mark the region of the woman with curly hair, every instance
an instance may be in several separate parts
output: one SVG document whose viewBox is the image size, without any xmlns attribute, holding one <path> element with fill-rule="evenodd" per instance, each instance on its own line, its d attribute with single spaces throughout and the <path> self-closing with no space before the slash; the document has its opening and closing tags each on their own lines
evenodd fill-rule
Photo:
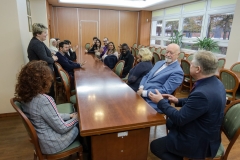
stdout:
<svg viewBox="0 0 240 160">
<path fill-rule="evenodd" d="M 45 94 L 49 92 L 53 79 L 52 72 L 48 65 L 48 63 L 40 60 L 41 61 L 32 61 L 25 65 L 21 70 L 19 74 L 17 79 L 17 83 L 15 89 L 15 96 L 22 104 L 22 109 L 25 114 L 31 122 L 36 130 L 39 141 L 40 146 L 42 153 L 47 154 L 53 154 L 61 151 L 68 147 L 76 138 L 79 132 L 77 127 L 78 121 L 78 114 L 74 113 L 70 114 L 66 113 L 63 114 L 58 112 L 56 105 L 52 97 Z"/>
</svg>

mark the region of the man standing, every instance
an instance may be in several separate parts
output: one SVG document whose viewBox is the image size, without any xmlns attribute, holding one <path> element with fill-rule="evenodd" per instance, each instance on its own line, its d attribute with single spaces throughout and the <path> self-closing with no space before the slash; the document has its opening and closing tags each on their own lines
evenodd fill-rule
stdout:
<svg viewBox="0 0 240 160">
<path fill-rule="evenodd" d="M 225 89 L 222 83 L 215 75 L 215 73 L 218 67 L 218 62 L 216 57 L 210 52 L 206 51 L 202 51 L 195 54 L 190 67 L 190 74 L 196 81 L 192 90 L 188 98 L 178 99 L 170 94 L 161 94 L 156 89 L 156 94 L 149 92 L 149 98 L 155 103 L 157 103 L 157 107 L 170 118 L 167 121 L 167 126 L 170 131 L 167 136 L 154 140 L 151 144 L 151 152 L 163 160 L 182 160 L 184 156 L 193 159 L 205 159 L 205 157 L 210 157 L 214 158 L 217 152 L 221 142 L 220 128 L 224 115 L 224 110 L 226 103 L 226 94 Z M 167 103 L 163 98 L 167 98 L 171 102 L 176 104 L 176 106 L 182 107 L 179 111 Z"/>
<path fill-rule="evenodd" d="M 158 108 L 157 107 L 156 103 L 153 103 L 149 97 L 149 92 L 157 93 L 155 91 L 156 88 L 160 93 L 168 94 L 172 94 L 178 86 L 182 83 L 183 79 L 183 72 L 177 60 L 178 56 L 180 52 L 180 47 L 176 44 L 169 44 L 166 49 L 165 60 L 166 61 L 161 61 L 157 62 L 147 75 L 144 76 L 141 81 L 140 84 L 139 91 L 138 89 L 137 94 L 142 96 L 148 103 L 150 105 L 157 111 L 160 113 L 162 113 L 160 109 Z"/>
<path fill-rule="evenodd" d="M 122 74 L 122 76 L 121 78 L 127 77 L 126 76 L 129 72 L 130 70 L 133 66 L 134 58 L 130 52 L 129 49 L 128 45 L 125 43 L 124 42 L 121 46 L 122 50 L 119 60 L 124 60 L 125 62 Z"/>
</svg>

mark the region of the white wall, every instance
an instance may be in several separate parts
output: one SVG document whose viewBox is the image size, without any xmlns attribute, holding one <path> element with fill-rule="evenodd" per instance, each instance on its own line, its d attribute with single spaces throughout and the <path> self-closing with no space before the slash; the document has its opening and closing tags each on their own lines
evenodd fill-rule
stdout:
<svg viewBox="0 0 240 160">
<path fill-rule="evenodd" d="M 234 15 L 234 19 L 233 20 L 231 32 L 230 39 L 228 44 L 228 48 L 226 56 L 226 63 L 225 68 L 229 68 L 228 69 L 232 66 L 231 65 L 238 61 L 240 61 L 239 56 L 240 58 L 240 44 L 239 46 L 240 38 L 240 34 L 239 30 L 240 22 L 240 0 L 237 0 L 236 7 Z"/>
<path fill-rule="evenodd" d="M 30 0 L 31 9 L 32 23 L 40 23 L 44 24 L 47 28 L 48 27 L 47 14 L 46 4 L 46 0 Z M 48 36 L 47 35 L 47 40 L 46 40 L 43 42 L 47 45 L 45 46 L 49 46 Z"/>
<path fill-rule="evenodd" d="M 0 35 L 1 52 L 0 65 L 0 101 L 0 113 L 2 113 L 15 112 L 15 111 L 10 104 L 10 100 L 14 95 L 15 86 L 16 80 L 16 76 L 24 62 L 23 49 L 21 39 L 22 41 L 21 36 L 18 15 L 18 11 L 17 0 L 1 0 L 0 11 L 1 18 L 0 29 L 1 30 Z M 29 35 L 30 34 L 25 35 L 28 37 Z M 26 15 L 22 15 L 20 16 L 24 16 Z"/>
<path fill-rule="evenodd" d="M 26 0 L 16 0 L 17 4 L 18 18 L 19 24 L 19 28 L 21 32 L 20 33 L 22 46 L 22 50 L 24 58 L 25 63 L 27 63 L 29 61 L 27 55 L 27 49 L 30 39 L 31 41 L 32 36 L 32 32 L 29 32 L 28 22 L 27 13 L 26 4 Z"/>
</svg>

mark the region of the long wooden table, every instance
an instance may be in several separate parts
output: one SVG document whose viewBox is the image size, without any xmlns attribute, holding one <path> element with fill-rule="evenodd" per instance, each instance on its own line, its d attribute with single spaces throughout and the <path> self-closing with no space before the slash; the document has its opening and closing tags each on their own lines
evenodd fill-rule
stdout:
<svg viewBox="0 0 240 160">
<path fill-rule="evenodd" d="M 82 69 L 75 69 L 75 77 L 76 93 L 79 117 L 80 134 L 83 136 L 91 136 L 92 154 L 92 160 L 147 160 L 149 139 L 150 126 L 154 126 L 164 124 L 167 122 L 162 115 L 158 113 L 141 98 L 110 69 L 104 65 L 101 61 L 95 60 L 93 55 L 81 52 L 80 61 L 86 60 L 87 62 Z"/>
</svg>

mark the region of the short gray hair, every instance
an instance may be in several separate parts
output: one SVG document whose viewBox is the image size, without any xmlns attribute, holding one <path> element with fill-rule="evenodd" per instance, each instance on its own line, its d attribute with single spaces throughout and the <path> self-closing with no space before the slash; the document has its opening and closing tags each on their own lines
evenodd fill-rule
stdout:
<svg viewBox="0 0 240 160">
<path fill-rule="evenodd" d="M 201 67 L 202 71 L 202 74 L 205 75 L 215 74 L 216 71 L 218 67 L 218 61 L 216 57 L 212 52 L 208 51 L 200 51 L 196 53 L 195 53 L 193 58 L 192 63 Z"/>
<path fill-rule="evenodd" d="M 34 23 L 32 26 L 32 32 L 34 37 L 38 36 L 36 35 L 38 34 L 42 34 L 42 32 L 48 29 L 46 26 L 40 23 Z"/>
</svg>

